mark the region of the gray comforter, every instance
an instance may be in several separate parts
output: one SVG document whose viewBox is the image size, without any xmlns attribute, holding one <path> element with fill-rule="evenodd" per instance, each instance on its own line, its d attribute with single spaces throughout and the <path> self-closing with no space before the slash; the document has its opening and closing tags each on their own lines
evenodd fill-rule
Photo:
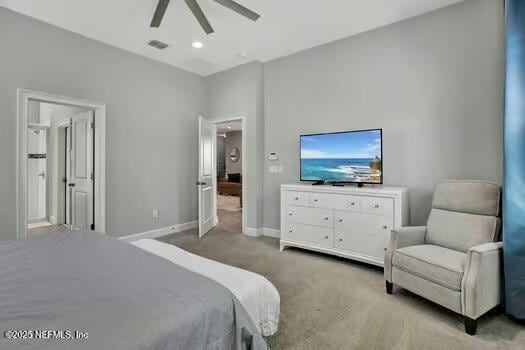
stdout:
<svg viewBox="0 0 525 350">
<path fill-rule="evenodd" d="M 146 349 L 150 350 L 231 349 L 266 349 L 266 345 L 252 321 L 236 298 L 226 288 L 211 280 L 122 241 L 98 234 L 78 232 L 54 236 L 46 236 L 24 240 L 0 243 L 0 349 L 84 349 L 95 350 Z M 13 336 L 27 339 L 12 339 Z"/>
</svg>

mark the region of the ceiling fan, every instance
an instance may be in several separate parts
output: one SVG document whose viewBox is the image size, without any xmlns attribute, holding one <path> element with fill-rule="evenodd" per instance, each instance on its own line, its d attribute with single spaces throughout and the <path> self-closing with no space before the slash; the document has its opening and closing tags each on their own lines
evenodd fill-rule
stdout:
<svg viewBox="0 0 525 350">
<path fill-rule="evenodd" d="M 196 0 L 185 0 L 185 2 L 197 20 L 200 25 L 207 34 L 214 33 L 214 30 Z M 260 15 L 236 2 L 232 0 L 213 0 L 223 6 L 253 21 L 257 21 L 260 17 Z M 160 25 L 170 2 L 170 0 L 159 0 L 158 4 L 151 22 L 150 27 L 154 27 L 158 28 Z"/>
</svg>

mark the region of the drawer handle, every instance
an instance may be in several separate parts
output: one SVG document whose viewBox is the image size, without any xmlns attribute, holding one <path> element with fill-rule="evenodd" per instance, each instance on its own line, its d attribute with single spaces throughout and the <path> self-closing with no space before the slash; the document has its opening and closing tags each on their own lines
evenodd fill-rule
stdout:
<svg viewBox="0 0 525 350">
<path fill-rule="evenodd" d="M 375 208 L 379 208 L 379 204 L 375 204 L 374 206 Z"/>
<path fill-rule="evenodd" d="M 296 202 L 298 199 L 299 201 L 299 197 L 295 197 Z"/>
<path fill-rule="evenodd" d="M 350 202 L 351 206 L 355 206 L 355 202 L 351 202 L 351 204 Z"/>
<path fill-rule="evenodd" d="M 387 230 L 386 229 L 389 227 L 387 225 L 383 225 L 383 229 Z"/>
<path fill-rule="evenodd" d="M 325 239 L 328 239 L 329 237 L 330 236 L 325 236 Z"/>
<path fill-rule="evenodd" d="M 341 238 L 338 239 L 340 243 L 341 242 L 344 240 Z"/>
<path fill-rule="evenodd" d="M 290 213 L 287 215 L 291 216 L 294 214 Z"/>
<path fill-rule="evenodd" d="M 339 219 L 338 222 L 341 223 L 343 222 L 343 219 Z"/>
<path fill-rule="evenodd" d="M 329 217 L 325 217 L 324 220 L 329 220 Z"/>
<path fill-rule="evenodd" d="M 318 199 L 314 199 L 314 202 L 318 202 Z"/>
<path fill-rule="evenodd" d="M 292 233 L 293 233 L 293 230 L 290 230 L 287 232 Z"/>
</svg>

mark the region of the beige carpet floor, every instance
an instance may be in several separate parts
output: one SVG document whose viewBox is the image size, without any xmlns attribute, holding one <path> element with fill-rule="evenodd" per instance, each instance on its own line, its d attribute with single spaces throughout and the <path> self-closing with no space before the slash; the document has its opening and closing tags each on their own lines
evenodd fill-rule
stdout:
<svg viewBox="0 0 525 350">
<path fill-rule="evenodd" d="M 387 349 L 442 350 L 525 349 L 525 326 L 510 321 L 504 314 L 493 313 L 482 317 L 477 335 L 473 337 L 465 334 L 460 316 L 406 291 L 397 288 L 394 295 L 386 295 L 384 288 L 383 273 L 381 269 L 343 259 L 291 248 L 280 253 L 277 239 L 265 237 L 251 238 L 240 234 L 240 213 L 222 211 L 220 224 L 200 241 L 194 230 L 165 237 L 160 239 L 199 255 L 261 274 L 270 280 L 277 288 L 281 297 L 281 318 L 278 333 L 268 340 L 273 350 L 284 349 L 288 350 L 303 349 L 328 350 L 335 349 L 360 349 L 364 350 Z"/>
<path fill-rule="evenodd" d="M 217 195 L 217 207 L 219 210 L 234 211 L 238 211 L 242 210 L 242 208 L 240 204 L 240 197 L 233 196 L 219 195 L 221 194 Z"/>
<path fill-rule="evenodd" d="M 54 225 L 50 224 L 48 225 L 31 228 L 28 228 L 27 233 L 29 237 L 31 237 L 46 234 L 62 233 L 69 230 L 66 226 L 62 225 Z"/>
</svg>

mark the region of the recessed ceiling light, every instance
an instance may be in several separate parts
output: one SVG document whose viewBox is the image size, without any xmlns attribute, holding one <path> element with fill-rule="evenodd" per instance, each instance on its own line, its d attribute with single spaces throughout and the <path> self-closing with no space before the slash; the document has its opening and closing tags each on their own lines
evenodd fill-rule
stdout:
<svg viewBox="0 0 525 350">
<path fill-rule="evenodd" d="M 204 44 L 203 43 L 199 41 L 196 41 L 192 43 L 192 47 L 193 47 L 198 49 L 203 48 Z"/>
</svg>

